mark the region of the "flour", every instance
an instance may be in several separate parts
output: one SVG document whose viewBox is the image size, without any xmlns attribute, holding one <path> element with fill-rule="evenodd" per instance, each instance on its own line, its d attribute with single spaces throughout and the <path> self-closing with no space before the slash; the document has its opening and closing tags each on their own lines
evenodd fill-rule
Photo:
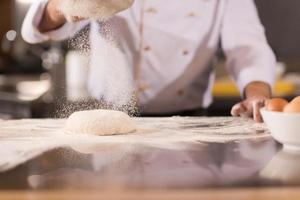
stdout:
<svg viewBox="0 0 300 200">
<path fill-rule="evenodd" d="M 96 20 L 100 20 L 103 21 L 108 19 L 114 15 L 115 14 L 128 8 L 133 4 L 134 0 L 63 0 L 60 6 L 60 10 L 66 17 L 69 21 L 73 21 L 73 17 L 77 17 Z"/>
<path fill-rule="evenodd" d="M 126 114 L 122 112 L 109 110 L 91 110 L 89 111 L 82 111 L 73 113 L 68 119 L 64 129 L 67 133 L 74 134 L 81 134 L 102 135 L 108 135 L 125 134 L 135 132 L 136 128 L 135 122 Z"/>
<path fill-rule="evenodd" d="M 83 55 L 89 57 L 90 55 L 90 50 L 91 52 L 90 45 L 90 36 L 89 38 L 90 32 L 90 26 L 87 26 L 81 30 L 77 33 L 71 38 L 68 41 L 68 48 L 74 50 Z"/>
<path fill-rule="evenodd" d="M 0 127 L 1 131 L 0 138 L 0 145 L 2 149 L 0 152 L 0 171 L 5 171 L 23 163 L 45 152 L 57 148 L 64 147 L 80 149 L 83 146 L 86 152 L 96 147 L 96 152 L 107 151 L 108 149 L 128 147 L 134 152 L 137 146 L 153 147 L 162 149 L 179 150 L 186 147 L 187 144 L 193 144 L 201 142 L 213 142 L 224 143 L 234 141 L 254 139 L 256 140 L 270 138 L 270 134 L 264 124 L 255 124 L 251 119 L 233 118 L 190 118 L 175 117 L 171 118 L 134 118 L 137 127 L 137 131 L 131 134 L 100 137 L 92 135 L 81 134 L 75 135 L 66 133 L 62 130 L 66 122 L 65 120 L 27 120 L 5 121 L 0 121 Z"/>
<path fill-rule="evenodd" d="M 105 101 L 101 100 L 92 99 L 88 98 L 84 98 L 79 101 L 75 102 L 66 102 L 62 100 L 57 102 L 60 102 L 57 106 L 54 113 L 53 118 L 67 118 L 73 113 L 78 111 L 91 110 L 102 109 L 111 110 L 115 110 L 124 112 L 130 116 L 137 116 L 138 114 L 138 109 L 137 105 L 136 100 L 137 99 L 133 98 L 126 104 L 121 106 L 111 105 L 107 104 Z"/>
<path fill-rule="evenodd" d="M 115 42 L 113 36 L 108 34 L 106 30 L 108 29 L 107 25 L 102 23 L 103 24 L 93 24 L 91 31 L 92 32 L 91 37 L 92 42 L 90 48 L 94 50 L 91 53 L 90 70 L 88 86 L 90 94 L 97 99 L 103 99 L 109 104 L 113 104 L 117 106 L 117 107 L 125 105 L 132 99 L 132 95 L 134 91 L 133 71 L 133 67 L 126 56 L 121 50 Z M 105 31 L 99 31 L 100 29 Z"/>
<path fill-rule="evenodd" d="M 78 16 L 92 20 L 91 25 L 85 28 L 69 40 L 69 46 L 72 48 L 77 50 L 86 56 L 90 58 L 89 65 L 89 70 L 87 86 L 90 97 L 83 98 L 81 104 L 83 104 L 91 99 L 96 99 L 100 102 L 96 109 L 110 109 L 122 111 L 134 116 L 137 112 L 137 107 L 136 98 L 134 94 L 133 65 L 124 53 L 116 41 L 118 36 L 113 36 L 108 18 L 112 15 L 131 6 L 134 0 L 62 0 L 61 11 L 67 16 Z M 88 107 L 88 110 L 95 109 L 94 104 L 92 105 L 83 105 L 83 107 L 75 110 L 70 107 L 64 108 L 64 110 L 69 110 L 78 111 Z M 62 116 L 68 116 L 65 112 Z"/>
</svg>

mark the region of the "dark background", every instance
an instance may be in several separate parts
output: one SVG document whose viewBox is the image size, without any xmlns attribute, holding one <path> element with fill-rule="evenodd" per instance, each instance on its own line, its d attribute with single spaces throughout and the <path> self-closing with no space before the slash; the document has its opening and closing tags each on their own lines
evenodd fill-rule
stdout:
<svg viewBox="0 0 300 200">
<path fill-rule="evenodd" d="M 300 67 L 296 66 L 300 64 L 300 0 L 256 0 L 257 7 L 262 21 L 266 29 L 267 39 L 268 37 L 269 42 L 277 56 L 278 60 L 286 62 L 288 67 L 289 71 L 299 71 Z"/>
</svg>

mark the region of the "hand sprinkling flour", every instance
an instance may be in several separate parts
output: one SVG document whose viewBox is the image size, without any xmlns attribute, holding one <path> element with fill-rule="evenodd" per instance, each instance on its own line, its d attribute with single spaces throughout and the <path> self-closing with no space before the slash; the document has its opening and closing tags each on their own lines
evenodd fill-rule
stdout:
<svg viewBox="0 0 300 200">
<path fill-rule="evenodd" d="M 115 14 L 128 8 L 133 4 L 134 0 L 63 0 L 60 7 L 61 12 L 66 16 L 67 20 L 72 21 L 73 17 L 76 17 L 97 20 L 104 21 L 108 19 L 114 15 Z"/>
</svg>

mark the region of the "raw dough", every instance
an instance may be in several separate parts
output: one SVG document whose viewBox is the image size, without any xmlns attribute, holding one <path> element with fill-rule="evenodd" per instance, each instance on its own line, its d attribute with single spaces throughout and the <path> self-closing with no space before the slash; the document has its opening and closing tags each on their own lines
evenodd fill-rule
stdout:
<svg viewBox="0 0 300 200">
<path fill-rule="evenodd" d="M 72 21 L 72 17 L 77 16 L 75 17 L 79 17 L 97 20 L 106 20 L 111 17 L 115 14 L 128 8 L 133 4 L 134 0 L 63 0 L 60 7 L 60 11 L 65 15 L 68 20 L 68 21 Z"/>
<path fill-rule="evenodd" d="M 122 112 L 110 110 L 92 110 L 90 111 L 82 111 L 73 113 L 69 118 L 66 123 L 64 130 L 69 133 L 81 134 L 102 135 L 107 135 L 124 134 L 131 133 L 136 131 L 136 125 L 133 119 L 132 119 L 126 114 Z"/>
</svg>

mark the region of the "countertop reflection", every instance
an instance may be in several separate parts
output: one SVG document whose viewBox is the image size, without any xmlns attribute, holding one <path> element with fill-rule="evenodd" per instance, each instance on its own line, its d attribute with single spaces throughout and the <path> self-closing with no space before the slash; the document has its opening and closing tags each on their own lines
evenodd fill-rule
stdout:
<svg viewBox="0 0 300 200">
<path fill-rule="evenodd" d="M 275 186 L 300 184 L 300 172 L 297 170 L 300 165 L 300 154 L 294 153 L 284 152 L 278 144 L 271 138 L 262 138 L 258 139 L 248 139 L 232 141 L 223 143 L 207 142 L 181 142 L 182 150 L 177 150 L 165 148 L 159 148 L 148 145 L 122 146 L 104 149 L 96 146 L 88 147 L 84 145 L 79 145 L 73 148 L 59 148 L 45 153 L 12 170 L 0 174 L 0 189 L 90 189 L 111 187 L 132 188 L 186 188 L 219 187 L 262 186 Z"/>
</svg>

